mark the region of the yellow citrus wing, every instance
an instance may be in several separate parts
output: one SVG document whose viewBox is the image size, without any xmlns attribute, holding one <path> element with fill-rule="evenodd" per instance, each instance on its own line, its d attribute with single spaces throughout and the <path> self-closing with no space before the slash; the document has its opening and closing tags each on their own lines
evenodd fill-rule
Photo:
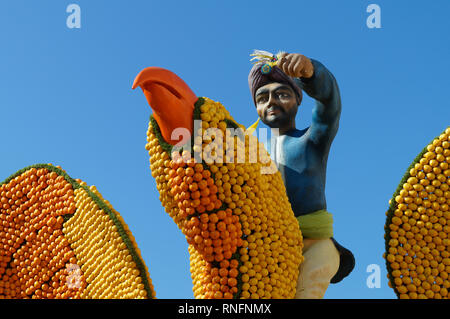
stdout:
<svg viewBox="0 0 450 319">
<path fill-rule="evenodd" d="M 450 282 L 449 278 L 450 268 L 450 244 L 449 240 L 450 226 L 450 166 L 450 127 L 433 140 L 415 159 L 404 176 L 390 202 L 385 228 L 386 251 L 384 255 L 388 271 L 389 284 L 394 290 L 398 297 L 402 299 L 445 299 L 449 297 Z"/>
</svg>

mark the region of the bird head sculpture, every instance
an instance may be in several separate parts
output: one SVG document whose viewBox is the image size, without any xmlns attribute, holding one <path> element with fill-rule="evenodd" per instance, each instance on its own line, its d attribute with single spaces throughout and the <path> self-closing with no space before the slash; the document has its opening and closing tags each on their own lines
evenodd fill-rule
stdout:
<svg viewBox="0 0 450 319">
<path fill-rule="evenodd" d="M 165 210 L 183 232 L 189 245 L 194 296 L 198 298 L 291 298 L 295 296 L 299 266 L 302 261 L 302 238 L 298 223 L 291 208 L 281 176 L 264 147 L 255 136 L 247 133 L 244 126 L 237 123 L 222 104 L 205 97 L 197 97 L 183 80 L 171 71 L 156 67 L 149 67 L 138 74 L 132 88 L 141 87 L 153 111 L 148 128 L 146 148 L 150 156 L 150 167 Z M 181 152 L 174 147 L 180 140 L 173 139 L 172 131 L 180 127 L 186 129 L 192 136 L 191 146 Z M 200 160 L 194 154 L 200 154 Z M 264 171 L 265 167 L 273 170 Z"/>
</svg>

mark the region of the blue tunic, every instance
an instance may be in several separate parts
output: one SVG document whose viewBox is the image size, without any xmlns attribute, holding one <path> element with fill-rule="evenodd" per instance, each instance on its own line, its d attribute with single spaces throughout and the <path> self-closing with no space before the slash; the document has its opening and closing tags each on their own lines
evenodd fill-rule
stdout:
<svg viewBox="0 0 450 319">
<path fill-rule="evenodd" d="M 295 78 L 296 83 L 310 96 L 316 100 L 316 104 L 313 110 L 311 127 L 302 130 L 294 129 L 280 136 L 271 139 L 270 152 L 273 159 L 282 175 L 293 211 L 296 216 L 303 215 L 327 208 L 325 194 L 327 160 L 331 144 L 337 133 L 341 111 L 341 103 L 338 85 L 333 75 L 318 61 L 312 60 L 314 68 L 314 75 L 310 78 Z"/>
<path fill-rule="evenodd" d="M 302 130 L 294 129 L 280 136 L 272 138 L 268 150 L 277 166 L 280 172 L 286 187 L 287 194 L 295 216 L 303 215 L 327 208 L 325 195 L 326 173 L 328 156 L 332 142 L 338 130 L 341 111 L 341 102 L 339 88 L 333 75 L 318 61 L 311 59 L 315 71 L 311 78 L 295 78 L 296 83 L 310 96 L 316 100 L 310 127 Z M 335 239 L 331 238 L 340 254 L 340 263 L 338 271 L 332 279 L 331 283 L 338 283 L 353 270 L 355 263 L 353 253 L 339 244 Z"/>
</svg>

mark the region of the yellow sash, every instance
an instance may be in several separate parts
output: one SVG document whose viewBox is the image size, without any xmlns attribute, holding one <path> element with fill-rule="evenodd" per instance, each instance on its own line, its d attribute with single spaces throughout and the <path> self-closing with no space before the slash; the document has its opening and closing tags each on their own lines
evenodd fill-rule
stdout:
<svg viewBox="0 0 450 319">
<path fill-rule="evenodd" d="M 304 238 L 319 239 L 329 238 L 333 237 L 333 218 L 332 214 L 325 210 L 319 210 L 319 211 L 296 217 L 299 223 L 300 228 Z"/>
</svg>

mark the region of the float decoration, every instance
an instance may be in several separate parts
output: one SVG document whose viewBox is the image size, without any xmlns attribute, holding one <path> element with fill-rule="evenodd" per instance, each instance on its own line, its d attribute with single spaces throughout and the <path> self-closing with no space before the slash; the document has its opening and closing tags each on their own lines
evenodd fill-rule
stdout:
<svg viewBox="0 0 450 319">
<path fill-rule="evenodd" d="M 388 272 L 389 286 L 393 288 L 398 298 L 405 299 L 449 298 L 448 291 L 450 287 L 450 240 L 449 236 L 450 230 L 450 167 L 450 127 L 428 144 L 414 160 L 403 177 L 390 202 L 385 225 L 385 259 Z"/>
<path fill-rule="evenodd" d="M 50 299 L 69 298 L 109 299 L 114 298 L 154 298 L 155 294 L 148 270 L 142 259 L 134 238 L 121 216 L 101 195 L 94 186 L 87 186 L 85 182 L 73 179 L 59 167 L 48 164 L 38 164 L 20 170 L 0 184 L 0 298 L 46 298 Z"/>
<path fill-rule="evenodd" d="M 154 112 L 149 121 L 146 148 L 149 152 L 151 173 L 155 179 L 161 202 L 166 211 L 185 235 L 189 246 L 191 274 L 195 298 L 225 299 L 240 298 L 295 298 L 299 266 L 303 259 L 302 252 L 303 243 L 300 229 L 289 202 L 281 175 L 262 144 L 252 134 L 245 134 L 245 127 L 236 122 L 222 104 L 205 97 L 197 98 L 182 80 L 170 71 L 159 68 L 147 68 L 137 76 L 133 88 L 140 86 Z M 180 127 L 189 128 L 191 147 L 182 151 L 175 147 L 176 141 L 170 140 L 169 129 L 178 127 L 179 123 L 189 123 Z M 231 136 L 229 128 L 241 129 L 240 133 Z M 200 162 L 195 161 L 194 153 L 203 154 Z M 199 128 L 194 125 L 194 120 L 202 120 Z M 209 128 L 217 129 L 210 135 Z M 232 154 L 226 152 L 230 149 L 235 149 Z M 176 115 L 168 115 L 176 109 Z M 264 168 L 271 172 L 263 174 Z"/>
</svg>

